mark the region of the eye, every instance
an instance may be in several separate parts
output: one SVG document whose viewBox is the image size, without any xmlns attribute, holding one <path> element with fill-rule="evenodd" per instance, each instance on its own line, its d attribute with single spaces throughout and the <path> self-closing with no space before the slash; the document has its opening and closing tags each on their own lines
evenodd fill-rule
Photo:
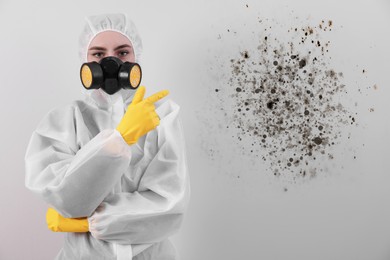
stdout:
<svg viewBox="0 0 390 260">
<path fill-rule="evenodd" d="M 93 53 L 92 55 L 97 58 L 101 58 L 103 55 L 103 53 L 101 52 L 96 52 L 98 53 Z"/>
<path fill-rule="evenodd" d="M 119 53 L 119 57 L 120 55 L 122 57 L 127 55 L 128 54 L 130 53 L 127 51 L 120 51 Z"/>
</svg>

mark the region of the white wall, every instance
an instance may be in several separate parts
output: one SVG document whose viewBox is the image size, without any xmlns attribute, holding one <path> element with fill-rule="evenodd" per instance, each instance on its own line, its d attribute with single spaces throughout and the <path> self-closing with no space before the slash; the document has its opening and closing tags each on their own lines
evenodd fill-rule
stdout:
<svg viewBox="0 0 390 260">
<path fill-rule="evenodd" d="M 78 76 L 79 66 L 77 42 L 84 16 L 104 12 L 126 12 L 136 23 L 144 43 L 143 67 L 144 73 L 143 83 L 149 94 L 165 88 L 170 89 L 171 97 L 180 105 L 188 149 L 187 153 L 192 185 L 192 197 L 189 210 L 181 231 L 174 239 L 182 259 L 253 259 L 380 260 L 390 259 L 389 161 L 389 90 L 390 2 L 386 0 L 364 1 L 282 1 L 110 1 L 61 1 L 2 1 L 0 3 L 0 47 L 2 59 L 0 65 L 1 90 L 0 101 L 1 134 L 0 215 L 0 259 L 53 259 L 62 245 L 62 235 L 49 232 L 45 224 L 46 205 L 24 187 L 24 155 L 30 135 L 41 118 L 52 108 L 81 97 L 81 87 Z M 273 25 L 281 41 L 289 40 L 291 36 L 283 30 L 293 24 L 299 26 L 319 23 L 322 19 L 334 21 L 334 31 L 319 35 L 332 41 L 328 55 L 333 61 L 325 65 L 344 73 L 343 81 L 350 94 L 337 97 L 356 117 L 357 125 L 352 127 L 343 124 L 335 125 L 332 131 L 342 131 L 337 144 L 327 149 L 335 156 L 334 160 L 310 161 L 311 165 L 323 170 L 314 178 L 298 178 L 294 181 L 284 172 L 279 178 L 272 175 L 270 164 L 271 159 L 264 162 L 242 151 L 243 143 L 237 141 L 235 130 L 227 130 L 223 113 L 233 114 L 235 97 L 216 93 L 214 89 L 218 87 L 230 93 L 232 86 L 228 84 L 230 59 L 243 50 L 256 51 L 256 40 L 263 35 L 265 23 Z M 257 153 L 267 153 L 267 147 Z"/>
</svg>

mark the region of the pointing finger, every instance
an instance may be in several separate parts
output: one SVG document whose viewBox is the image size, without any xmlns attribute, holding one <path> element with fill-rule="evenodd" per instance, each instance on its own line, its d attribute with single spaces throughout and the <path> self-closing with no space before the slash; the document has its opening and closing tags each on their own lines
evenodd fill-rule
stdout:
<svg viewBox="0 0 390 260">
<path fill-rule="evenodd" d="M 145 99 L 145 102 L 148 102 L 153 103 L 161 99 L 169 94 L 169 91 L 167 90 L 163 90 L 159 92 L 154 94 L 149 97 Z"/>
<path fill-rule="evenodd" d="M 138 103 L 142 101 L 145 93 L 145 88 L 144 86 L 140 86 L 137 90 L 135 94 L 134 95 L 132 102 L 134 104 Z"/>
</svg>

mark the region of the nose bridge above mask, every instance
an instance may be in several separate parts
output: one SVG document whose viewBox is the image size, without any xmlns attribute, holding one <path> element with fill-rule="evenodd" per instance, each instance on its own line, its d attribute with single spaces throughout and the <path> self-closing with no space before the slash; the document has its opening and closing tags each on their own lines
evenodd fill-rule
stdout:
<svg viewBox="0 0 390 260">
<path fill-rule="evenodd" d="M 101 88 L 107 93 L 111 95 L 115 93 L 121 89 L 136 89 L 140 84 L 142 76 L 141 66 L 137 63 L 126 62 L 122 62 L 119 58 L 112 56 L 103 58 L 99 63 L 97 62 L 90 62 L 82 64 L 80 71 L 80 75 L 81 81 L 83 85 L 86 89 L 96 89 Z"/>
</svg>

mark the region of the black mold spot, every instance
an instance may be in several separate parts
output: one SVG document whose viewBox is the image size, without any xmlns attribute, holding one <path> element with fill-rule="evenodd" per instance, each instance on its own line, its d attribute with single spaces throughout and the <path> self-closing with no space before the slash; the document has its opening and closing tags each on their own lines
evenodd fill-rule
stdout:
<svg viewBox="0 0 390 260">
<path fill-rule="evenodd" d="M 313 139 L 313 142 L 318 145 L 320 145 L 321 144 L 323 140 L 319 137 L 317 137 Z"/>
<path fill-rule="evenodd" d="M 299 68 L 301 69 L 306 66 L 306 61 L 307 60 L 303 59 L 299 61 Z"/>
<path fill-rule="evenodd" d="M 335 155 L 331 150 L 333 145 L 338 145 L 341 135 L 340 129 L 345 125 L 356 124 L 356 116 L 347 110 L 340 102 L 340 96 L 346 93 L 346 87 L 342 81 L 343 73 L 335 70 L 331 66 L 329 53 L 330 41 L 321 38 L 321 32 L 329 29 L 333 25 L 333 21 L 323 22 L 316 26 L 306 26 L 290 28 L 287 37 L 289 42 L 282 42 L 277 35 L 272 35 L 272 31 L 262 22 L 258 25 L 263 27 L 263 32 L 256 41 L 256 48 L 234 53 L 228 59 L 231 70 L 223 91 L 219 91 L 217 96 L 222 104 L 229 104 L 231 111 L 225 109 L 228 120 L 222 121 L 222 125 L 227 122 L 235 132 L 233 136 L 237 142 L 243 142 L 243 154 L 248 154 L 269 163 L 269 168 L 274 176 L 293 179 L 300 178 L 312 178 L 322 171 L 318 166 L 318 162 L 333 159 Z M 251 144 L 250 149 L 246 146 L 245 140 L 250 140 Z"/>
</svg>

